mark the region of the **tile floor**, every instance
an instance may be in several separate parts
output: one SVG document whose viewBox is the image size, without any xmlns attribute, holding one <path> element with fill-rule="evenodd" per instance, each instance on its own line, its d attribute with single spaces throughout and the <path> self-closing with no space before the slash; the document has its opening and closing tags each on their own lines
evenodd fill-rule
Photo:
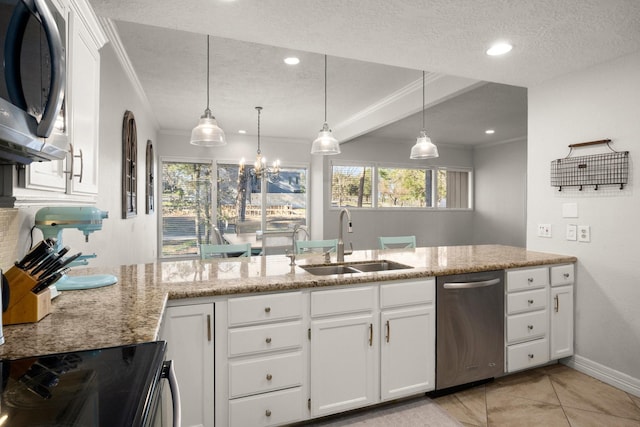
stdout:
<svg viewBox="0 0 640 427">
<path fill-rule="evenodd" d="M 630 426 L 640 427 L 640 398 L 622 391 L 564 365 L 556 364 L 500 378 L 490 383 L 434 399 L 443 408 L 465 426 L 559 426 L 582 427 L 600 426 L 625 427 Z"/>
</svg>

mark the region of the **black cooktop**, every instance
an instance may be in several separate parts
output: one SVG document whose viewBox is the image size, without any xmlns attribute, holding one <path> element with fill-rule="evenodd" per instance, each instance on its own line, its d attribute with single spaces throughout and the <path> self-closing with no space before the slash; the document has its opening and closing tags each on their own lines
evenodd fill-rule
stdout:
<svg viewBox="0 0 640 427">
<path fill-rule="evenodd" d="M 151 405 L 158 390 L 165 349 L 165 342 L 152 342 L 140 344 L 11 360 L 0 361 L 1 378 L 0 425 L 17 426 L 141 426 L 144 420 L 150 417 Z"/>
</svg>

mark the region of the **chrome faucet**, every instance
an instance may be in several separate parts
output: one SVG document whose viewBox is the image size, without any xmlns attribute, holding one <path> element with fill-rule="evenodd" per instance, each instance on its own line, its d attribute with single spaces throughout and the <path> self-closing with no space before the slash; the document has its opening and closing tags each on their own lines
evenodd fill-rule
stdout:
<svg viewBox="0 0 640 427">
<path fill-rule="evenodd" d="M 340 212 L 339 217 L 339 221 L 337 251 L 337 262 L 344 262 L 344 255 L 345 255 L 343 236 L 343 218 L 346 213 L 348 223 L 347 232 L 352 234 L 352 222 L 350 213 L 348 209 L 344 208 Z M 351 244 L 351 250 L 345 254 L 350 255 L 353 252 L 353 248 Z"/>
</svg>

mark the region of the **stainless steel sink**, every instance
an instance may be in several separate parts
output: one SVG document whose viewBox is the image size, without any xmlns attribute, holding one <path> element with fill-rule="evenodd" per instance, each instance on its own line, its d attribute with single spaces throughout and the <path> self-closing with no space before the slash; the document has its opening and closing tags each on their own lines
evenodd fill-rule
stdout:
<svg viewBox="0 0 640 427">
<path fill-rule="evenodd" d="M 407 265 L 391 261 L 382 260 L 380 261 L 370 261 L 342 264 L 316 265 L 302 265 L 301 268 L 314 275 L 323 275 L 346 274 L 359 273 L 374 272 L 394 270 L 405 269 L 410 269 L 414 267 Z"/>
</svg>

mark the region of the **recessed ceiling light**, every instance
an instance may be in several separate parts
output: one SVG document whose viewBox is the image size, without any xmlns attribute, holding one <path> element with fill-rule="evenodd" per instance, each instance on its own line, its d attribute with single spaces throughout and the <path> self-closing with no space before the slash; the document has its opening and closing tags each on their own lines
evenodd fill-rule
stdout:
<svg viewBox="0 0 640 427">
<path fill-rule="evenodd" d="M 246 134 L 246 130 L 238 130 L 238 133 L 241 134 Z"/>
<path fill-rule="evenodd" d="M 504 42 L 498 42 L 491 46 L 486 52 L 487 55 L 492 56 L 496 56 L 505 54 L 512 50 L 512 45 L 508 43 Z"/>
<path fill-rule="evenodd" d="M 495 132 L 495 130 L 491 129 L 487 129 L 486 131 L 485 129 L 485 134 L 494 134 Z"/>
<path fill-rule="evenodd" d="M 284 59 L 284 62 L 288 65 L 296 65 L 300 63 L 300 59 L 296 57 L 288 57 Z"/>
</svg>

